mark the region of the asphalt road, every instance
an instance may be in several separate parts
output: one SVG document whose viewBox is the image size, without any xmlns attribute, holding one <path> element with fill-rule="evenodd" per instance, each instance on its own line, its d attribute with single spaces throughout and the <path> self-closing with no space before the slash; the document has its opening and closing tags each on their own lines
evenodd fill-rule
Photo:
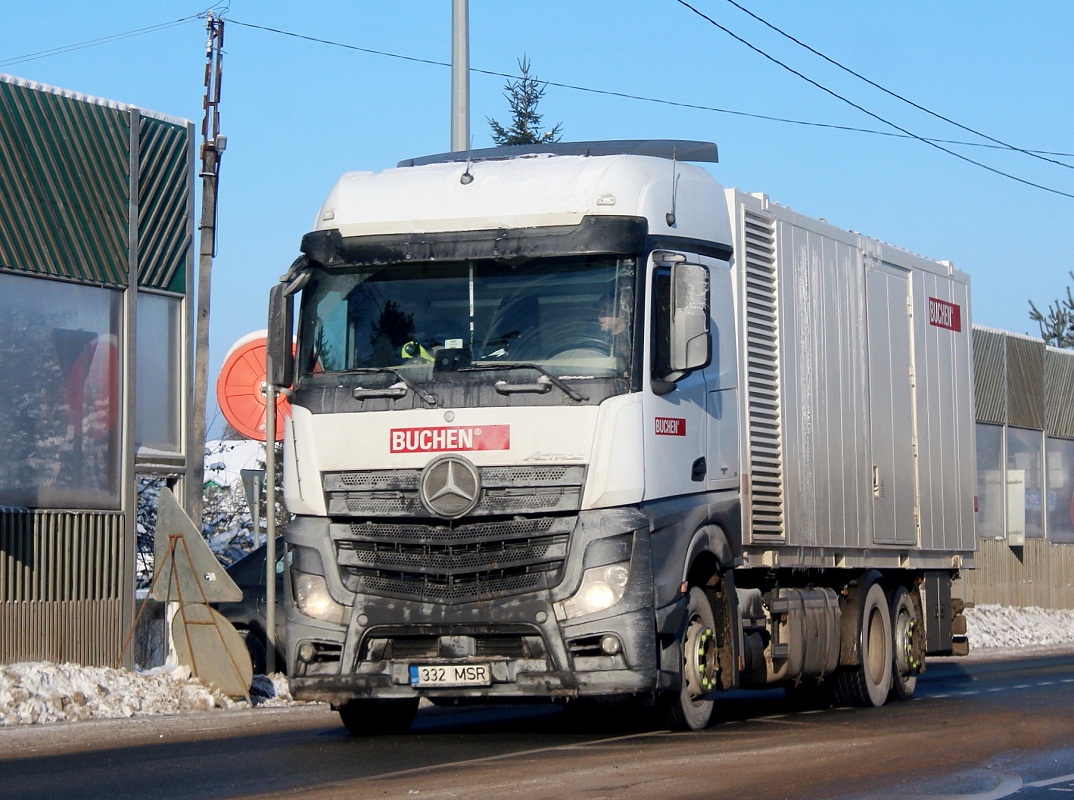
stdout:
<svg viewBox="0 0 1074 800">
<path fill-rule="evenodd" d="M 301 796 L 310 800 L 342 798 L 493 798 L 500 800 L 574 797 L 659 800 L 683 798 L 936 798 L 969 800 L 1057 798 L 1074 792 L 1074 650 L 1006 660 L 954 659 L 931 663 L 912 702 L 893 702 L 880 709 L 791 710 L 781 692 L 735 693 L 720 700 L 717 722 L 706 732 L 687 734 L 656 730 L 609 713 L 572 714 L 555 707 L 424 708 L 411 731 L 403 736 L 356 738 L 348 736 L 333 713 L 321 706 L 207 713 L 172 717 L 0 729 L 0 796 L 6 800 L 72 798 L 213 800 L 217 798 Z"/>
</svg>

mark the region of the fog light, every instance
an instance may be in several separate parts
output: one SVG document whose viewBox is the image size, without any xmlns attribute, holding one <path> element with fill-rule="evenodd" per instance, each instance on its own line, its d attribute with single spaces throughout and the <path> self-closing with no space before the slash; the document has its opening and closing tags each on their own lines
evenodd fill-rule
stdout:
<svg viewBox="0 0 1074 800">
<path fill-rule="evenodd" d="M 608 634 L 602 637 L 600 641 L 600 645 L 602 652 L 606 655 L 611 656 L 619 654 L 622 648 L 621 643 L 616 636 Z"/>
<path fill-rule="evenodd" d="M 312 662 L 316 654 L 316 650 L 313 644 L 306 642 L 299 646 L 298 651 L 298 658 L 303 662 L 308 663 Z"/>
</svg>

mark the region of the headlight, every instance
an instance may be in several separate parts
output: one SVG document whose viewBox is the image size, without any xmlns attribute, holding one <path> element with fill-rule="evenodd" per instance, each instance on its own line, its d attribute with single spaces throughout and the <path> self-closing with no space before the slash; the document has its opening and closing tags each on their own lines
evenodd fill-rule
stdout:
<svg viewBox="0 0 1074 800">
<path fill-rule="evenodd" d="M 556 617 L 561 621 L 602 611 L 618 603 L 623 597 L 629 577 L 629 562 L 622 562 L 590 569 L 584 571 L 580 587 L 576 594 L 565 600 L 555 604 Z"/>
<path fill-rule="evenodd" d="M 333 599 L 329 593 L 326 581 L 323 576 L 293 571 L 292 575 L 295 598 L 295 602 L 300 612 L 306 616 L 342 625 L 346 608 Z"/>
</svg>

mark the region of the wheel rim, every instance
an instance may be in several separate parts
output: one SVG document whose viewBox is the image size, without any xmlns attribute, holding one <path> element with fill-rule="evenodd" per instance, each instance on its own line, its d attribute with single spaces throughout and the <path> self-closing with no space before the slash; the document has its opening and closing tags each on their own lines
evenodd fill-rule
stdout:
<svg viewBox="0 0 1074 800">
<path fill-rule="evenodd" d="M 904 685 L 913 680 L 921 670 L 922 665 L 920 657 L 914 646 L 914 638 L 918 631 L 917 615 L 908 594 L 902 593 L 896 599 L 893 609 L 893 643 L 896 678 Z"/>
<path fill-rule="evenodd" d="M 698 616 L 693 616 L 688 627 L 684 643 L 684 678 L 689 697 L 694 701 L 702 700 L 716 687 L 717 661 L 717 645 L 715 633 L 712 628 L 704 624 Z"/>
<path fill-rule="evenodd" d="M 879 610 L 874 608 L 869 615 L 867 630 L 866 668 L 874 685 L 878 684 L 883 680 L 888 656 L 884 644 L 887 633 L 884 626 L 884 621 Z"/>
<path fill-rule="evenodd" d="M 916 673 L 920 665 L 913 652 L 912 638 L 916 622 L 905 609 L 901 609 L 895 623 L 895 648 L 896 664 L 900 674 L 905 675 Z"/>
</svg>

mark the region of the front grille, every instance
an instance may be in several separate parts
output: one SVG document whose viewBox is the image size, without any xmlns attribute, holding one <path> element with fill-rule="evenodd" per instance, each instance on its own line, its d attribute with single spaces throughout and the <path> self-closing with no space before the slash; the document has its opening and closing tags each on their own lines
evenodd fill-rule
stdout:
<svg viewBox="0 0 1074 800">
<path fill-rule="evenodd" d="M 534 466 L 483 467 L 478 469 L 482 490 L 481 501 L 469 516 L 485 516 L 536 513 L 570 513 L 579 510 L 585 476 L 584 465 Z M 419 495 L 420 469 L 324 473 L 323 483 L 329 515 L 335 517 L 380 517 L 385 516 L 432 517 L 421 502 Z"/>
<path fill-rule="evenodd" d="M 331 532 L 343 581 L 349 590 L 366 594 L 448 604 L 492 599 L 554 587 L 559 583 L 575 517 L 546 517 L 469 523 L 452 528 L 439 525 L 415 523 L 376 523 L 332 524 Z"/>
</svg>

